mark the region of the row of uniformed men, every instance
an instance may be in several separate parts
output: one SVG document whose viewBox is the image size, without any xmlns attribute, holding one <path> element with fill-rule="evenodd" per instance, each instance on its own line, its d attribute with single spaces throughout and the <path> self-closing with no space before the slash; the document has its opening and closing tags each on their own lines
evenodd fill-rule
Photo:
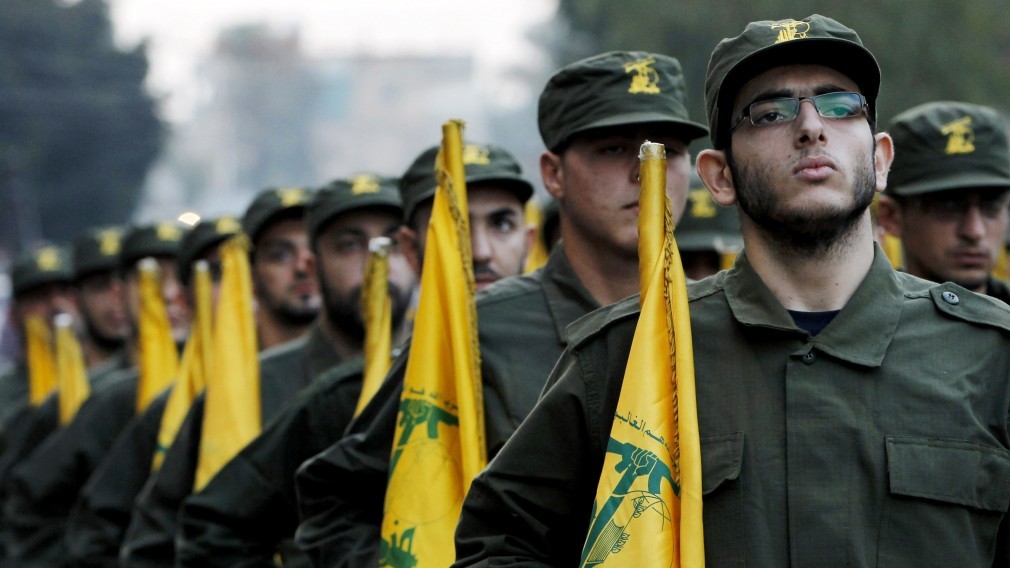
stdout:
<svg viewBox="0 0 1010 568">
<path fill-rule="evenodd" d="M 197 401 L 158 474 L 147 479 L 159 409 L 157 400 L 142 415 L 132 416 L 135 371 L 98 389 L 73 424 L 40 442 L 35 438 L 5 473 L 4 535 L 8 556 L 19 565 L 109 565 L 118 559 L 127 566 L 270 564 L 278 551 L 292 564 L 306 551 L 318 565 L 374 565 L 382 552 L 392 558 L 391 542 L 381 548 L 378 528 L 403 376 L 402 357 L 365 411 L 347 427 L 360 389 L 362 325 L 355 294 L 369 237 L 397 236 L 400 249 L 391 257 L 390 288 L 394 301 L 394 334 L 404 339 L 404 318 L 423 256 L 424 237 L 434 188 L 434 149 L 420 156 L 395 189 L 386 179 L 340 182 L 320 191 L 304 220 L 295 211 L 306 205 L 283 191 L 263 193 L 245 215 L 246 231 L 254 242 L 253 266 L 264 346 L 303 332 L 319 304 L 311 277 L 309 248 L 314 250 L 324 308 L 306 338 L 266 352 L 261 359 L 264 431 L 198 494 L 191 495 L 203 406 Z M 489 454 L 495 455 L 534 406 L 549 373 L 569 341 L 567 326 L 590 311 L 638 292 L 637 239 L 638 146 L 647 139 L 664 143 L 668 157 L 668 190 L 677 219 L 687 204 L 689 170 L 688 143 L 707 131 L 686 116 L 679 63 L 666 56 L 636 52 L 608 53 L 572 64 L 555 74 L 541 96 L 540 127 L 547 149 L 541 158 L 542 181 L 559 206 L 561 243 L 541 271 L 517 278 L 531 239 L 523 221 L 523 205 L 533 192 L 510 155 L 493 146 L 469 147 L 465 154 L 475 271 L 479 288 L 489 287 L 477 302 Z M 1010 157 L 1001 118 L 989 109 L 958 103 L 940 103 L 910 110 L 891 125 L 898 154 L 878 213 L 882 227 L 904 238 L 906 266 L 912 273 L 998 296 L 1006 288 L 989 276 L 1003 243 L 1010 192 Z M 189 255 L 211 257 L 218 240 L 208 237 Z M 290 267 L 273 275 L 284 283 L 271 291 L 269 265 Z M 290 545 L 299 521 L 297 501 L 302 514 L 297 547 Z M 831 111 L 814 99 L 815 111 L 828 119 Z M 688 211 L 706 210 L 692 195 Z M 295 494 L 295 469 L 315 454 L 302 468 Z M 267 238 L 287 226 L 287 237 Z M 874 93 L 863 93 L 872 108 Z M 937 237 L 925 244 L 922 233 Z"/>
</svg>

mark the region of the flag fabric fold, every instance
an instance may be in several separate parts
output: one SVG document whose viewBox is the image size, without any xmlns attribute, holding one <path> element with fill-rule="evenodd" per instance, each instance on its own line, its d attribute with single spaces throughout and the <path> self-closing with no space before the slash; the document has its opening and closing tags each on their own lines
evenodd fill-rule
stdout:
<svg viewBox="0 0 1010 568">
<path fill-rule="evenodd" d="M 582 555 L 581 566 L 625 566 L 700 567 L 704 565 L 704 539 L 702 523 L 701 459 L 694 382 L 693 351 L 686 290 L 686 281 L 673 233 L 673 222 L 665 189 L 666 160 L 663 145 L 646 142 L 642 147 L 639 243 L 641 290 L 641 313 L 634 335 L 597 492 L 590 528 Z"/>
<path fill-rule="evenodd" d="M 54 320 L 56 331 L 56 362 L 58 390 L 59 424 L 63 426 L 69 423 L 74 417 L 80 407 L 90 395 L 90 385 L 88 381 L 84 358 L 81 346 L 73 326 L 73 318 L 67 314 L 60 314 Z"/>
<path fill-rule="evenodd" d="M 144 258 L 138 264 L 139 279 L 140 313 L 138 318 L 139 338 L 139 374 L 137 390 L 136 409 L 138 414 L 143 412 L 154 398 L 171 384 L 175 378 L 178 368 L 178 353 L 162 293 L 160 269 L 154 258 Z"/>
<path fill-rule="evenodd" d="M 248 260 L 249 243 L 247 237 L 241 235 L 231 238 L 220 246 L 222 273 L 213 334 L 214 351 L 206 384 L 206 398 L 199 456 L 194 487 L 195 492 L 201 490 L 220 469 L 261 431 L 261 403 L 260 382 L 250 268 Z"/>
<path fill-rule="evenodd" d="M 461 122 L 452 120 L 443 126 L 443 144 L 436 160 L 437 187 L 427 236 L 419 301 L 394 438 L 381 533 L 381 565 L 443 568 L 454 561 L 453 535 L 464 497 L 474 476 L 486 465 L 483 406 L 467 202 L 462 156 Z"/>
<path fill-rule="evenodd" d="M 25 319 L 26 354 L 29 383 L 29 404 L 34 407 L 42 403 L 57 387 L 58 383 L 56 365 L 53 354 L 52 337 L 48 323 L 41 316 L 30 316 Z"/>
<path fill-rule="evenodd" d="M 155 452 L 152 461 L 152 471 L 159 470 L 168 449 L 172 444 L 194 400 L 204 389 L 212 358 L 212 291 L 208 264 L 205 260 L 194 263 L 193 280 L 194 316 L 188 338 L 179 367 L 179 372 L 168 398 L 161 420 Z"/>
<path fill-rule="evenodd" d="M 362 287 L 362 310 L 365 327 L 364 356 L 364 374 L 361 391 L 355 410 L 355 416 L 361 412 L 378 389 L 387 374 L 391 364 L 392 342 L 392 307 L 388 283 L 389 273 L 388 254 L 393 242 L 387 237 L 372 238 L 369 244 L 370 253 L 366 263 Z"/>
</svg>

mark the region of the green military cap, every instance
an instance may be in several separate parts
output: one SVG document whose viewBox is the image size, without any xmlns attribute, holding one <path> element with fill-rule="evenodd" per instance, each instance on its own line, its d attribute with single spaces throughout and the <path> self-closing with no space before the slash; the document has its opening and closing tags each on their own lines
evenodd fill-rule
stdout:
<svg viewBox="0 0 1010 568">
<path fill-rule="evenodd" d="M 855 82 L 868 103 L 868 119 L 875 122 L 875 101 L 879 90 L 880 72 L 875 58 L 864 46 L 855 31 L 828 17 L 815 14 L 802 20 L 759 21 L 750 23 L 739 36 L 722 40 L 713 51 L 709 62 L 705 85 L 708 120 L 714 147 L 723 148 L 728 145 L 732 110 L 738 90 L 749 80 L 772 67 L 795 64 L 818 64 L 837 70 Z"/>
<path fill-rule="evenodd" d="M 120 267 L 125 270 L 131 270 L 140 259 L 147 257 L 177 257 L 183 237 L 187 230 L 174 221 L 163 221 L 134 227 L 127 232 L 123 239 L 120 255 Z"/>
<path fill-rule="evenodd" d="M 679 251 L 715 251 L 721 253 L 739 251 L 743 246 L 738 214 L 735 206 L 729 207 L 721 206 L 714 202 L 708 190 L 702 183 L 696 172 L 693 172 L 685 210 L 679 222 L 676 226 L 674 234 Z"/>
<path fill-rule="evenodd" d="M 312 190 L 301 187 L 289 187 L 285 188 L 269 188 L 259 192 L 247 209 L 242 219 L 242 229 L 254 243 L 266 225 L 281 217 L 294 217 L 303 215 L 312 199 Z"/>
<path fill-rule="evenodd" d="M 13 264 L 11 274 L 12 291 L 15 298 L 25 293 L 42 286 L 55 283 L 71 283 L 74 278 L 72 260 L 70 252 L 66 247 L 58 245 L 45 245 L 40 248 L 24 253 L 17 258 Z"/>
<path fill-rule="evenodd" d="M 521 203 L 525 203 L 533 193 L 533 187 L 522 175 L 521 168 L 514 156 L 502 147 L 488 144 L 463 144 L 463 160 L 465 181 L 468 185 L 478 183 L 491 184 L 513 192 Z M 414 160 L 400 181 L 400 192 L 404 205 L 404 221 L 408 223 L 420 203 L 435 196 L 437 182 L 435 170 L 435 162 L 440 146 L 435 146 L 426 150 Z"/>
<path fill-rule="evenodd" d="M 124 231 L 124 227 L 110 226 L 90 229 L 81 234 L 74 240 L 73 249 L 73 263 L 75 280 L 79 281 L 86 277 L 96 273 L 112 271 L 120 268 L 120 253 Z"/>
<path fill-rule="evenodd" d="M 398 215 L 402 214 L 402 202 L 398 189 L 399 179 L 368 173 L 363 173 L 346 180 L 336 180 L 316 191 L 307 212 L 307 228 L 310 239 L 313 243 L 324 225 L 339 215 L 349 211 L 368 208 L 380 208 L 392 210 Z"/>
<path fill-rule="evenodd" d="M 961 102 L 931 102 L 911 108 L 895 117 L 888 130 L 894 141 L 895 155 L 888 178 L 886 194 L 904 196 L 955 189 L 980 188 L 997 188 L 1010 189 L 1010 148 L 1004 118 L 992 108 Z"/>
<path fill-rule="evenodd" d="M 202 219 L 190 230 L 186 233 L 181 242 L 176 260 L 177 267 L 181 282 L 188 283 L 192 273 L 191 269 L 194 262 L 210 248 L 219 244 L 228 238 L 242 233 L 242 227 L 236 218 L 229 216 L 223 216 L 218 218 Z"/>
<path fill-rule="evenodd" d="M 709 132 L 703 125 L 691 121 L 685 103 L 685 84 L 680 63 L 673 57 L 639 51 L 616 51 L 601 54 L 569 64 L 551 77 L 540 96 L 538 110 L 538 125 L 544 144 L 552 151 L 557 151 L 565 146 L 573 135 L 591 129 L 613 126 L 646 123 L 667 123 L 677 127 L 686 142 L 704 136 Z"/>
</svg>

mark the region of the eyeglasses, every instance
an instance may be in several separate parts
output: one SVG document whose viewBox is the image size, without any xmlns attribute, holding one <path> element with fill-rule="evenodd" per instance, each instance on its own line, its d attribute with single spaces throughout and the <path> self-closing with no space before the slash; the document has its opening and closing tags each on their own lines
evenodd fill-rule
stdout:
<svg viewBox="0 0 1010 568">
<path fill-rule="evenodd" d="M 837 119 L 853 118 L 864 114 L 867 102 L 864 96 L 854 92 L 834 92 L 809 97 L 781 98 L 757 101 L 749 105 L 743 113 L 729 129 L 730 133 L 734 132 L 748 117 L 752 125 L 759 127 L 771 126 L 790 122 L 796 119 L 799 114 L 801 103 L 806 100 L 811 101 L 819 115 L 824 118 Z"/>
</svg>

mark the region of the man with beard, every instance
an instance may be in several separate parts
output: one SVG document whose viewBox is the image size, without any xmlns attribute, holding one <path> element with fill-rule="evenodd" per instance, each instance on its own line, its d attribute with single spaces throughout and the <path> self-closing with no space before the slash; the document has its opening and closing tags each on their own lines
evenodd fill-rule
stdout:
<svg viewBox="0 0 1010 568">
<path fill-rule="evenodd" d="M 123 281 L 119 265 L 119 254 L 123 233 L 120 227 L 103 227 L 87 231 L 75 239 L 73 248 L 75 287 L 83 328 L 81 344 L 87 367 L 90 373 L 102 372 L 106 369 L 125 368 L 129 363 L 129 356 L 124 349 L 126 340 L 130 332 L 130 325 L 126 314 L 122 289 Z"/>
<path fill-rule="evenodd" d="M 362 357 L 365 328 L 359 308 L 362 281 L 369 240 L 376 237 L 394 237 L 399 229 L 402 210 L 395 179 L 363 174 L 349 180 L 338 180 L 317 191 L 307 211 L 306 224 L 323 301 L 323 308 L 307 337 L 286 343 L 265 352 L 260 357 L 261 416 L 265 425 L 301 390 L 318 378 L 326 369 Z M 194 403 L 160 469 L 148 482 L 138 498 L 121 551 L 121 561 L 130 566 L 173 566 L 175 562 L 175 540 L 178 510 L 193 488 L 199 452 L 205 399 L 201 396 Z M 402 339 L 405 327 L 403 323 L 416 280 L 402 255 L 395 251 L 390 256 L 390 290 L 393 308 L 394 340 Z"/>
<path fill-rule="evenodd" d="M 689 178 L 688 143 L 706 133 L 705 128 L 689 120 L 684 103 L 684 82 L 679 61 L 669 56 L 640 52 L 609 52 L 572 63 L 551 77 L 540 97 L 538 122 L 546 150 L 540 158 L 541 174 L 545 187 L 558 202 L 562 237 L 543 268 L 523 277 L 506 279 L 486 289 L 476 302 L 488 459 L 493 458 L 536 403 L 550 369 L 569 342 L 568 324 L 598 307 L 628 296 L 638 291 L 638 245 L 639 147 L 646 139 L 663 142 L 668 149 L 667 189 L 674 219 L 679 219 L 684 208 Z M 300 546 L 310 552 L 318 566 L 361 566 L 396 562 L 391 556 L 411 557 L 407 544 L 382 541 L 381 526 L 393 440 L 405 440 L 406 432 L 398 420 L 406 358 L 401 356 L 373 401 L 348 428 L 348 435 L 302 467 L 297 479 L 302 520 L 296 537 Z"/>
<path fill-rule="evenodd" d="M 136 414 L 139 373 L 135 367 L 110 374 L 101 384 L 93 384 L 92 394 L 80 408 L 72 421 L 49 436 L 12 470 L 6 482 L 4 512 L 8 559 L 14 566 L 50 566 L 64 561 L 63 535 L 67 517 L 81 489 L 121 431 Z M 142 259 L 151 259 L 157 263 L 161 276 L 161 289 L 174 340 L 183 342 L 188 332 L 189 307 L 177 274 L 175 263 L 185 231 L 173 222 L 162 222 L 132 228 L 124 238 L 119 254 L 120 268 L 125 275 L 125 303 L 131 327 L 126 349 L 131 352 L 139 347 L 140 279 L 138 264 Z"/>
<path fill-rule="evenodd" d="M 298 522 L 294 480 L 295 470 L 304 461 L 339 439 L 352 417 L 361 391 L 362 365 L 358 362 L 331 370 L 290 404 L 262 434 L 237 455 L 202 491 L 188 498 L 181 511 L 177 566 L 228 566 L 271 565 L 279 548 L 286 566 L 297 563 L 290 542 Z M 464 170 L 467 182 L 473 264 L 479 288 L 486 288 L 490 283 L 519 272 L 531 235 L 523 223 L 523 204 L 533 189 L 521 175 L 519 166 L 512 155 L 496 146 L 467 144 L 464 153 Z M 400 245 L 416 273 L 420 275 L 420 245 L 427 232 L 435 190 L 434 164 L 438 146 L 425 151 L 403 177 L 399 186 L 405 209 Z"/>
<path fill-rule="evenodd" d="M 723 40 L 712 53 L 706 81 L 706 103 L 714 148 L 699 153 L 698 172 L 719 205 L 738 204 L 745 247 L 732 269 L 688 286 L 701 448 L 706 566 L 990 566 L 1008 563 L 1005 522 L 1010 493 L 1010 437 L 1007 430 L 1010 405 L 1010 309 L 951 283 L 939 285 L 894 271 L 873 239 L 867 207 L 874 192 L 884 189 L 892 156 L 891 138 L 873 129 L 880 70 L 853 30 L 816 14 L 803 20 L 751 22 L 740 36 Z M 594 502 L 640 308 L 636 297 L 589 315 L 570 330 L 572 338 L 536 408 L 471 487 L 456 534 L 457 566 L 523 565 L 578 566 L 595 508 Z M 610 560 L 621 564 L 621 546 L 613 547 Z"/>
<path fill-rule="evenodd" d="M 914 107 L 895 117 L 889 128 L 896 150 L 887 188 L 879 200 L 878 221 L 885 230 L 901 239 L 905 272 L 937 282 L 951 281 L 971 290 L 1010 303 L 1010 287 L 990 275 L 1002 251 L 1010 217 L 1010 149 L 1005 118 L 992 108 L 961 102 L 934 102 Z"/>
<path fill-rule="evenodd" d="M 243 219 L 243 228 L 252 245 L 250 265 L 257 308 L 257 328 L 260 350 L 264 350 L 299 337 L 308 331 L 320 310 L 321 301 L 305 224 L 305 210 L 311 198 L 311 191 L 305 188 L 292 187 L 277 189 L 267 189 L 259 193 L 247 209 Z"/>
</svg>

